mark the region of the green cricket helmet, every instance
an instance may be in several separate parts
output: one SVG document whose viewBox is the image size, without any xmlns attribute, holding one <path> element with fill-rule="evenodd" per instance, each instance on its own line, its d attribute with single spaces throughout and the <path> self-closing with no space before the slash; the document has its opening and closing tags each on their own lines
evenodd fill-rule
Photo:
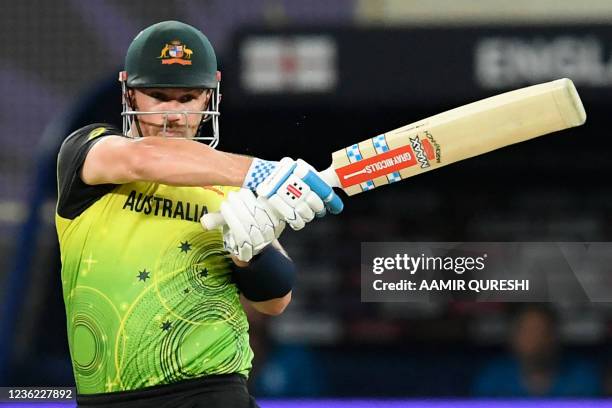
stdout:
<svg viewBox="0 0 612 408">
<path fill-rule="evenodd" d="M 210 146 L 215 147 L 219 140 L 220 73 L 217 69 L 217 61 L 213 47 L 202 32 L 192 26 L 176 21 L 165 21 L 153 25 L 140 32 L 132 42 L 128 49 L 125 60 L 125 70 L 120 73 L 119 79 L 122 84 L 123 96 L 123 133 L 129 136 L 133 124 L 136 124 L 138 132 L 141 135 L 138 117 L 142 115 L 161 114 L 176 114 L 176 111 L 161 111 L 147 112 L 134 110 L 127 92 L 128 88 L 185 88 L 212 89 L 213 93 L 208 106 L 201 111 L 178 111 L 183 115 L 202 114 L 202 120 L 193 139 L 208 141 Z M 212 125 L 213 136 L 202 137 L 203 124 L 210 121 Z M 168 121 L 166 116 L 164 120 L 164 131 Z"/>
</svg>

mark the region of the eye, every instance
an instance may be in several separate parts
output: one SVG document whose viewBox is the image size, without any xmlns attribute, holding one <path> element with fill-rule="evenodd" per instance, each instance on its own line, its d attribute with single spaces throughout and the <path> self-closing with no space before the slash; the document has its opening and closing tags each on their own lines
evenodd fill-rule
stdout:
<svg viewBox="0 0 612 408">
<path fill-rule="evenodd" d="M 179 102 L 182 103 L 187 103 L 195 99 L 195 96 L 190 94 L 186 95 L 184 95 L 179 98 Z"/>
<path fill-rule="evenodd" d="M 165 102 L 169 100 L 169 98 L 164 94 L 160 92 L 153 92 L 149 94 L 149 96 L 160 101 Z"/>
</svg>

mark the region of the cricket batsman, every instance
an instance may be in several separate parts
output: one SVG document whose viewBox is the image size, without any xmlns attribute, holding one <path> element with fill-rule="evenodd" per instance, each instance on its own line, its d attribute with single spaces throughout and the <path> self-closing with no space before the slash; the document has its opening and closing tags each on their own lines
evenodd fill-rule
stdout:
<svg viewBox="0 0 612 408">
<path fill-rule="evenodd" d="M 80 129 L 65 138 L 58 156 L 58 196 L 56 224 L 61 250 L 63 295 L 66 309 L 68 336 L 79 407 L 257 407 L 245 386 L 253 355 L 249 344 L 248 323 L 239 297 L 243 296 L 259 312 L 272 315 L 281 314 L 290 301 L 296 269 L 277 241 L 286 224 L 297 231 L 318 216 L 342 211 L 342 201 L 306 162 L 285 158 L 278 162 L 215 151 L 219 138 L 220 77 L 214 51 L 206 37 L 194 27 L 175 21 L 165 21 L 146 28 L 133 40 L 125 56 L 125 70 L 119 74 L 123 92 L 123 130 L 107 124 L 93 124 Z M 227 225 L 207 231 L 199 221 L 204 214 L 220 211 Z"/>
</svg>

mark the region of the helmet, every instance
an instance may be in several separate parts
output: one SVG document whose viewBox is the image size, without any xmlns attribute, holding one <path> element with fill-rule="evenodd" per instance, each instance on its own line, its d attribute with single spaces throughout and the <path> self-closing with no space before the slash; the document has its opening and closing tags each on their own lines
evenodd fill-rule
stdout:
<svg viewBox="0 0 612 408">
<path fill-rule="evenodd" d="M 127 92 L 129 88 L 189 88 L 212 89 L 213 93 L 208 106 L 201 111 L 180 111 L 186 116 L 190 114 L 201 114 L 203 118 L 193 139 L 206 140 L 214 148 L 219 142 L 219 131 L 220 73 L 217 69 L 217 62 L 214 50 L 204 34 L 192 26 L 176 21 L 165 21 L 153 25 L 140 32 L 134 39 L 128 49 L 125 60 L 125 70 L 120 73 L 119 79 L 122 84 L 123 98 L 123 133 L 129 135 L 133 122 L 141 134 L 138 119 L 139 115 L 156 114 L 177 114 L 173 111 L 147 112 L 134 110 Z M 212 123 L 213 137 L 201 137 L 203 124 L 209 121 Z M 164 127 L 168 124 L 166 115 Z"/>
</svg>

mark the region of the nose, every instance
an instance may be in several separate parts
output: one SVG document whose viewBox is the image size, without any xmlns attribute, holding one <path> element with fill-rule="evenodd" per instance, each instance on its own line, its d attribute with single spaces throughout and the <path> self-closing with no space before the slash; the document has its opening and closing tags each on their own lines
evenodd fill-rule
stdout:
<svg viewBox="0 0 612 408">
<path fill-rule="evenodd" d="M 179 101 L 173 100 L 165 103 L 160 107 L 162 111 L 168 111 L 164 115 L 168 123 L 181 124 L 186 124 L 186 115 L 180 112 L 187 110 Z"/>
</svg>

